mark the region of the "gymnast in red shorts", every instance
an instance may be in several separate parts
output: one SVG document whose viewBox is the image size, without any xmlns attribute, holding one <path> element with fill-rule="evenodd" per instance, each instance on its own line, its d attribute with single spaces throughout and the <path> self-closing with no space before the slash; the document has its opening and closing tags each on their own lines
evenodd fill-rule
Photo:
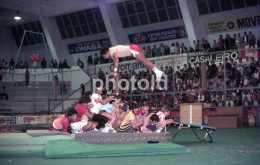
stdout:
<svg viewBox="0 0 260 165">
<path fill-rule="evenodd" d="M 143 54 L 142 54 L 140 49 L 138 45 L 132 44 L 128 45 L 119 45 L 112 47 L 103 47 L 101 50 L 101 55 L 106 59 L 112 58 L 114 63 L 114 71 L 108 75 L 113 77 L 114 80 L 117 74 L 119 61 L 119 60 L 117 59 L 131 56 L 135 58 L 139 61 L 153 70 L 153 71 L 156 75 L 156 80 L 157 82 L 161 80 L 161 78 L 164 74 L 164 73 L 156 68 L 151 61 L 147 60 Z"/>
</svg>

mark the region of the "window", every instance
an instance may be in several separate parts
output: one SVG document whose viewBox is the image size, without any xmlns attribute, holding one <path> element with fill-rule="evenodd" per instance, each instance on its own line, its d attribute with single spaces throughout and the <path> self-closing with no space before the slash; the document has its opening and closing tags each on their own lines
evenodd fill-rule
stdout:
<svg viewBox="0 0 260 165">
<path fill-rule="evenodd" d="M 208 0 L 208 4 L 210 13 L 213 13 L 221 11 L 220 10 L 219 2 L 216 0 Z"/>
<path fill-rule="evenodd" d="M 117 10 L 120 17 L 123 28 L 125 28 L 143 25 L 161 22 L 182 18 L 182 16 L 179 7 L 178 0 L 130 0 L 128 1 L 116 4 L 116 6 Z"/>
<path fill-rule="evenodd" d="M 260 0 L 196 0 L 198 9 L 200 15 L 212 13 L 223 11 L 229 11 L 227 10 L 238 9 L 253 6 L 260 5 Z"/>
<path fill-rule="evenodd" d="M 245 7 L 245 3 L 244 0 L 232 0 L 234 9 L 244 8 Z"/>
<path fill-rule="evenodd" d="M 35 21 L 37 22 L 33 22 L 20 25 L 14 26 L 11 27 L 14 38 L 16 42 L 17 46 L 20 46 L 21 42 L 22 39 L 24 34 L 24 30 L 32 31 L 34 32 L 38 32 L 42 33 L 43 31 L 42 27 L 40 23 L 40 21 Z M 24 38 L 23 46 L 32 45 L 39 43 L 42 43 L 42 37 L 38 34 L 30 33 L 26 33 L 25 37 Z"/>
<path fill-rule="evenodd" d="M 197 0 L 197 4 L 200 16 L 201 15 L 208 14 L 209 12 L 207 2 L 206 0 Z"/>
<path fill-rule="evenodd" d="M 257 4 L 257 0 L 245 0 L 245 3 L 247 7 L 254 6 L 258 5 Z M 260 1 L 259 0 L 259 2 L 260 2 Z"/>
<path fill-rule="evenodd" d="M 56 22 L 60 32 L 61 38 L 64 39 L 70 38 L 77 37 L 94 34 L 105 32 L 106 32 L 106 29 L 104 24 L 102 15 L 99 8 L 95 8 L 93 9 L 89 9 L 87 10 L 69 14 L 56 17 Z"/>
</svg>

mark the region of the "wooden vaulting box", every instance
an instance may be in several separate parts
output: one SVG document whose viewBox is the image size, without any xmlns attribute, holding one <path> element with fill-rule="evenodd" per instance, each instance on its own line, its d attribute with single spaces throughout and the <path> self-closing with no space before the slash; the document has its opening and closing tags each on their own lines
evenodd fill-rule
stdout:
<svg viewBox="0 0 260 165">
<path fill-rule="evenodd" d="M 199 103 L 191 103 L 187 104 L 181 104 L 180 107 L 180 121 L 182 122 L 194 124 L 201 125 L 203 125 L 203 104 Z"/>
</svg>

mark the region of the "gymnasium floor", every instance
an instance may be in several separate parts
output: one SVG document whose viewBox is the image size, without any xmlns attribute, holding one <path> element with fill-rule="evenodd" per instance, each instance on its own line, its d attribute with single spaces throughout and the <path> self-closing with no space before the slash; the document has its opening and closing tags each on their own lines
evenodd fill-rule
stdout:
<svg viewBox="0 0 260 165">
<path fill-rule="evenodd" d="M 115 165 L 119 164 L 126 165 L 162 165 L 166 164 L 181 165 L 198 165 L 208 165 L 215 164 L 228 165 L 232 164 L 251 165 L 258 165 L 260 161 L 260 128 L 243 128 L 239 129 L 217 129 L 217 131 L 212 134 L 214 142 L 213 143 L 201 142 L 197 141 L 192 131 L 188 129 L 184 129 L 175 139 L 175 143 L 186 146 L 191 152 L 190 154 L 170 155 L 146 156 L 117 157 L 89 158 L 67 159 L 56 159 L 34 158 L 0 158 L 0 164 L 3 165 L 48 165 L 60 164 L 65 165 L 79 164 L 94 165 Z M 172 135 L 176 130 L 176 128 L 171 128 L 168 130 Z"/>
</svg>

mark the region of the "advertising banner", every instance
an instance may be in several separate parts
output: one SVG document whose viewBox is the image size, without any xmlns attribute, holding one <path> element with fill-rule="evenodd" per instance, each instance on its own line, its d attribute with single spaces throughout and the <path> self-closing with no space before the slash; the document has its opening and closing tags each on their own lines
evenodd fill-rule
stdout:
<svg viewBox="0 0 260 165">
<path fill-rule="evenodd" d="M 101 50 L 102 47 L 107 46 L 111 46 L 111 43 L 109 39 L 101 39 L 103 40 L 98 40 L 85 42 L 72 44 L 68 45 L 68 47 L 70 54 L 74 54 L 88 52 L 94 51 Z"/>
<path fill-rule="evenodd" d="M 260 26 L 260 15 L 256 15 L 254 16 L 246 16 L 237 18 L 222 20 L 218 21 L 210 22 L 205 23 L 205 26 L 207 34 L 211 34 L 227 32 L 232 31 L 247 29 L 251 28 L 258 27 Z"/>
<path fill-rule="evenodd" d="M 139 33 L 133 34 L 128 35 L 130 42 L 130 43 L 139 44 L 144 44 L 148 43 L 164 41 L 169 40 L 171 40 L 183 38 L 187 38 L 187 34 L 186 30 L 184 26 L 179 26 L 181 27 L 176 27 L 165 29 L 153 31 Z"/>
<path fill-rule="evenodd" d="M 196 56 L 188 57 L 188 63 L 192 64 L 197 63 L 204 63 L 213 61 L 216 62 L 223 62 L 223 53 L 211 53 L 213 54 L 205 55 L 200 55 Z M 231 59 L 235 60 L 239 58 L 238 56 L 239 56 L 237 52 L 233 51 L 235 52 L 226 52 L 225 55 L 227 61 L 230 61 Z"/>
</svg>

